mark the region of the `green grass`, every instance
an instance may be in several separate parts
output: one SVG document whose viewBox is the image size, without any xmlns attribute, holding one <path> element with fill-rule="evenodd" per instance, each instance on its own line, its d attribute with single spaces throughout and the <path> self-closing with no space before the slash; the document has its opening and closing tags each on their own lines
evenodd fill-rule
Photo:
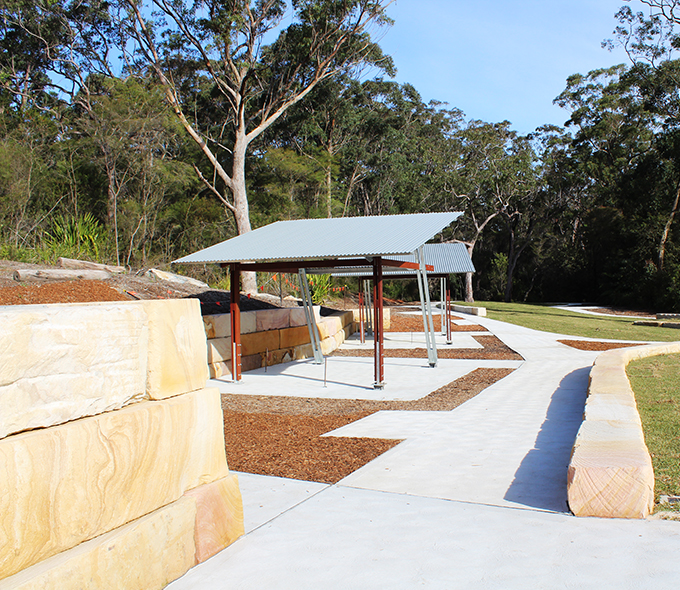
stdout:
<svg viewBox="0 0 680 590">
<path fill-rule="evenodd" d="M 660 494 L 680 496 L 680 354 L 651 357 L 632 362 L 627 366 L 627 373 L 634 392 L 643 426 L 646 443 L 651 455 L 655 474 L 655 495 L 657 502 Z M 680 511 L 680 505 L 670 505 L 675 511 Z"/>
<path fill-rule="evenodd" d="M 644 341 L 680 341 L 680 330 L 675 329 L 633 325 L 634 319 L 629 317 L 623 318 L 619 316 L 597 316 L 557 309 L 546 305 L 537 305 L 481 301 L 474 304 L 476 306 L 486 307 L 488 317 L 502 321 L 538 330 L 573 336 L 619 340 Z"/>
</svg>

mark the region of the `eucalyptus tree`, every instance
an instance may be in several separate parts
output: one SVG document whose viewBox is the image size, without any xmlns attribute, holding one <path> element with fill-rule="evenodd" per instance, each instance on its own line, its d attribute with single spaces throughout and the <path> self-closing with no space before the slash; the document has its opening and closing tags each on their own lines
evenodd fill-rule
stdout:
<svg viewBox="0 0 680 590">
<path fill-rule="evenodd" d="M 292 0 L 293 22 L 285 28 L 280 28 L 287 10 L 284 0 L 204 0 L 190 3 L 183 0 L 119 0 L 129 17 L 122 22 L 125 34 L 135 43 L 136 66 L 151 69 L 164 88 L 167 100 L 186 131 L 199 147 L 208 166 L 195 168 L 202 182 L 234 215 L 238 234 L 251 230 L 246 179 L 246 157 L 250 145 L 293 106 L 305 98 L 320 82 L 337 74 L 370 65 L 391 68 L 391 63 L 371 37 L 371 30 L 391 23 L 385 14 L 387 0 Z M 249 275 L 245 288 L 255 290 L 254 277 Z"/>
</svg>

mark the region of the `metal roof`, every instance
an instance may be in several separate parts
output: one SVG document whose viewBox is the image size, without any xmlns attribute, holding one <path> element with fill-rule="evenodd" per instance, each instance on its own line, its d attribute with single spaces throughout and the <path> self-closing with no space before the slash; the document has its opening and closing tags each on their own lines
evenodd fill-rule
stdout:
<svg viewBox="0 0 680 590">
<path fill-rule="evenodd" d="M 428 271 L 429 275 L 454 274 L 472 272 L 476 272 L 475 268 L 464 244 L 459 243 L 424 244 L 424 255 L 425 263 L 434 267 L 434 271 Z M 365 276 L 372 273 L 372 267 L 354 267 L 330 269 L 311 269 L 307 272 L 313 274 L 332 274 L 338 276 Z M 415 269 L 393 268 L 384 266 L 382 270 L 383 276 L 396 275 L 415 275 Z M 409 262 L 417 262 L 414 254 L 407 255 L 388 256 L 384 258 Z"/>
<path fill-rule="evenodd" d="M 316 260 L 330 258 L 344 258 L 409 254 L 425 243 L 462 215 L 461 211 L 402 215 L 335 218 L 281 221 L 265 226 L 214 245 L 174 261 L 174 263 L 217 263 Z"/>
</svg>

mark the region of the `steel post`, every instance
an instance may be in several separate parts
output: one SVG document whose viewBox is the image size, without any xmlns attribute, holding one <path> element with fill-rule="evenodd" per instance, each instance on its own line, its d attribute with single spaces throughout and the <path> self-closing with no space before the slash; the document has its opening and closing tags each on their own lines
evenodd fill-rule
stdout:
<svg viewBox="0 0 680 590">
<path fill-rule="evenodd" d="M 230 317 L 231 329 L 232 351 L 231 357 L 232 375 L 232 380 L 236 382 L 241 381 L 241 370 L 242 366 L 241 359 L 241 332 L 240 309 L 240 263 L 234 263 L 230 265 Z"/>
</svg>

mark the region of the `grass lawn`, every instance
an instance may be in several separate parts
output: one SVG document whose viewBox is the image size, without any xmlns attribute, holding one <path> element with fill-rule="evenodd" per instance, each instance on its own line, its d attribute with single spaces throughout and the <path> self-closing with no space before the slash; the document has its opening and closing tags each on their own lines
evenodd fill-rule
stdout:
<svg viewBox="0 0 680 590">
<path fill-rule="evenodd" d="M 634 318 L 615 316 L 597 316 L 558 309 L 544 305 L 538 305 L 479 301 L 473 305 L 486 307 L 488 317 L 498 320 L 542 331 L 574 336 L 619 340 L 644 341 L 680 341 L 680 330 L 676 329 L 633 325 Z"/>
<path fill-rule="evenodd" d="M 646 443 L 652 458 L 655 476 L 655 494 L 657 502 L 661 494 L 680 496 L 680 354 L 651 357 L 632 362 L 627 366 L 627 373 L 634 391 L 644 431 Z M 680 510 L 680 505 L 672 505 L 675 510 Z"/>
</svg>

